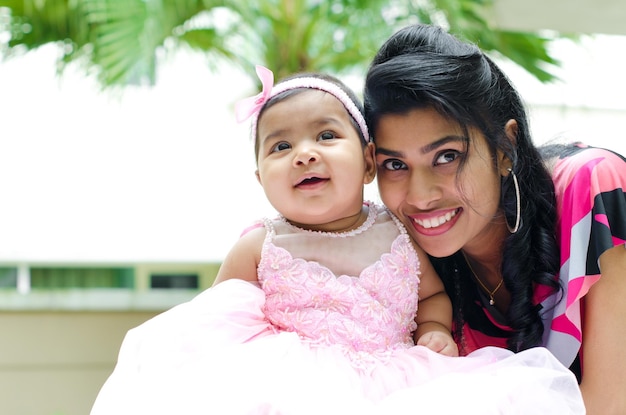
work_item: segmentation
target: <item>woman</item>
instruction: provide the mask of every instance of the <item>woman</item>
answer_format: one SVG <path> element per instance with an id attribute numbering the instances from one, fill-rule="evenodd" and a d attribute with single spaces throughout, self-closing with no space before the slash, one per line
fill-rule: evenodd
<path id="1" fill-rule="evenodd" d="M 577 374 L 588 414 L 626 414 L 626 355 L 620 349 L 626 341 L 626 164 L 624 158 L 607 150 L 589 148 L 583 145 L 551 146 L 541 151 L 533 145 L 523 103 L 508 79 L 495 64 L 474 45 L 462 42 L 436 26 L 414 25 L 397 32 L 380 48 L 368 72 L 364 93 L 366 118 L 375 140 L 379 190 L 383 201 L 404 223 L 415 241 L 430 255 L 454 304 L 454 337 L 463 355 L 483 346 L 507 347 L 515 352 L 544 345 Z"/>

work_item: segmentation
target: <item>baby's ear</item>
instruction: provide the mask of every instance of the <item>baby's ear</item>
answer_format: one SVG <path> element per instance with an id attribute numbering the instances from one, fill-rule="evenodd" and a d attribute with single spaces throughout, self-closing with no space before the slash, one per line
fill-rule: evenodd
<path id="1" fill-rule="evenodd" d="M 376 173 L 375 151 L 373 143 L 368 143 L 364 149 L 365 172 L 364 177 L 364 184 L 369 184 L 374 180 Z"/>
<path id="2" fill-rule="evenodd" d="M 256 170 L 255 171 L 255 175 L 257 179 L 258 182 L 262 185 L 262 184 L 260 176 L 258 169 Z"/>

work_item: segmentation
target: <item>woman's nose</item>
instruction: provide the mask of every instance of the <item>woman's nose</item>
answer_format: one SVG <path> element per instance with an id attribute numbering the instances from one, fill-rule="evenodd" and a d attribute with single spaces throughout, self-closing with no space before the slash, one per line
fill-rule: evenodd
<path id="1" fill-rule="evenodd" d="M 427 210 L 432 209 L 433 203 L 441 199 L 443 193 L 440 185 L 432 175 L 415 172 L 412 173 L 411 178 L 408 182 L 408 189 L 406 189 L 406 202 L 422 210 Z"/>

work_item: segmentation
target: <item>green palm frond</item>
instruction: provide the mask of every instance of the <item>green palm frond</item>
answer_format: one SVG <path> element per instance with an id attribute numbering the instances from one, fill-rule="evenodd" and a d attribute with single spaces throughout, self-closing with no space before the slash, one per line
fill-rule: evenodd
<path id="1" fill-rule="evenodd" d="M 375 0 L 312 1 L 302 0 L 236 0 L 229 2 L 229 6 L 240 19 L 240 27 L 239 38 L 251 48 L 247 50 L 248 59 L 243 62 L 249 72 L 254 73 L 252 69 L 255 63 L 263 63 L 274 71 L 277 79 L 296 72 L 309 71 L 326 71 L 334 73 L 341 73 L 355 67 L 364 68 L 380 44 L 381 39 L 388 37 L 393 31 L 393 25 L 389 25 L 380 11 L 388 5 L 389 1 Z"/>
<path id="2" fill-rule="evenodd" d="M 505 57 L 516 63 L 540 81 L 545 83 L 555 81 L 556 77 L 552 71 L 556 67 L 561 63 L 547 52 L 548 44 L 556 38 L 552 37 L 545 37 L 535 34 L 519 32 L 496 30 L 493 37 L 493 43 L 482 46 L 486 49 L 499 54 L 500 56 Z"/>
<path id="3" fill-rule="evenodd" d="M 477 44 L 485 51 L 497 54 L 516 63 L 543 83 L 555 80 L 555 76 L 550 70 L 560 63 L 548 53 L 548 44 L 560 35 L 555 33 L 549 34 L 528 33 L 503 30 L 493 26 L 485 16 L 493 4 L 493 0 L 433 0 L 433 7 L 442 11 L 450 32 Z"/>
<path id="4" fill-rule="evenodd" d="M 175 30 L 197 14 L 205 9 L 203 1 L 195 0 L 160 1 L 152 0 L 82 0 L 86 19 L 93 33 L 93 63 L 103 69 L 100 73 L 101 81 L 105 84 L 128 84 L 147 83 L 152 85 L 155 81 L 157 50 L 162 47 L 166 38 L 174 36 Z"/>
<path id="5" fill-rule="evenodd" d="M 451 32 L 477 43 L 485 50 L 498 53 L 516 62 L 542 82 L 554 79 L 549 68 L 558 64 L 546 50 L 550 38 L 536 34 L 505 31 L 495 27 L 486 17 L 493 0 L 304 0 L 0 0 L 0 39 L 10 33 L 10 42 L 0 45 L 0 53 L 6 57 L 22 49 L 30 50 L 51 42 L 58 43 L 62 51 L 60 62 L 64 64 L 79 59 L 87 64 L 88 70 L 96 72 L 103 86 L 122 86 L 130 84 L 155 84 L 159 51 L 186 47 L 207 55 L 209 63 L 225 58 L 254 77 L 254 64 L 262 64 L 272 69 L 278 79 L 299 71 L 324 71 L 337 74 L 357 69 L 362 73 L 380 45 L 393 31 L 406 24 L 418 22 L 439 24 L 448 27 Z"/>
<path id="6" fill-rule="evenodd" d="M 77 47 L 66 48 L 66 54 L 71 55 L 78 49 L 91 41 L 89 28 L 87 23 L 83 18 L 82 4 L 78 2 L 72 2 L 64 0 L 46 0 L 42 1 L 30 0 L 0 0 L 0 7 L 5 7 L 10 13 L 7 27 L 10 37 L 8 44 L 9 48 L 19 47 L 31 50 L 52 42 L 66 42 Z"/>

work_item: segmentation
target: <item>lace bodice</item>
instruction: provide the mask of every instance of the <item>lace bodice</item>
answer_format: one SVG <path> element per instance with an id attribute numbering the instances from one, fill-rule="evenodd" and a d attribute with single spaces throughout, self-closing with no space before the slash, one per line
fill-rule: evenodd
<path id="1" fill-rule="evenodd" d="M 352 350 L 369 352 L 409 347 L 413 345 L 411 332 L 417 328 L 414 319 L 416 310 L 419 280 L 419 260 L 402 225 L 395 217 L 379 206 L 370 205 L 368 219 L 361 227 L 350 232 L 339 234 L 306 231 L 292 226 L 280 219 L 264 220 L 267 232 L 258 271 L 261 285 L 266 294 L 265 314 L 272 323 L 281 330 L 297 332 L 302 338 L 318 344 L 341 344 Z"/>

